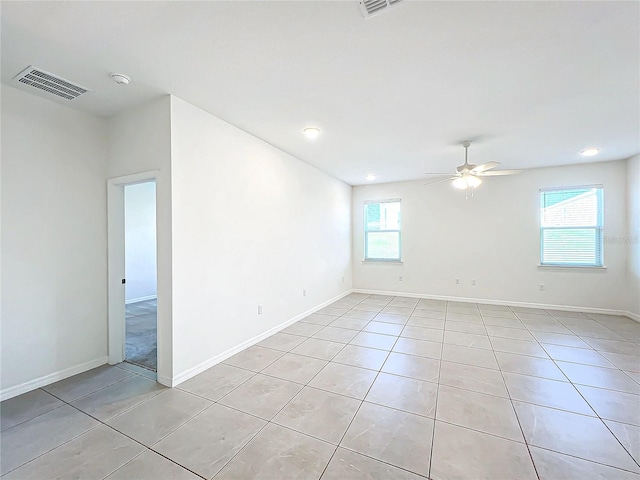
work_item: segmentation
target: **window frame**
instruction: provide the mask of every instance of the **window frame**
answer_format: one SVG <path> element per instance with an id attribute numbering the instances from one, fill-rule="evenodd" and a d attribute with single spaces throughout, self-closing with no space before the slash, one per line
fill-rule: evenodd
<path id="1" fill-rule="evenodd" d="M 564 268 L 582 268 L 605 269 L 604 260 L 604 215 L 605 211 L 604 198 L 605 193 L 603 184 L 595 184 L 593 185 L 586 185 L 539 188 L 540 216 L 539 222 L 540 228 L 540 248 L 539 267 Z M 601 190 L 598 198 L 596 215 L 597 223 L 595 226 L 575 226 L 543 227 L 544 194 L 547 192 L 554 192 L 577 190 L 589 190 L 591 189 Z M 594 230 L 596 237 L 596 241 L 594 245 L 595 250 L 594 255 L 595 259 L 595 263 L 556 263 L 544 262 L 544 234 L 545 230 Z"/>
<path id="2" fill-rule="evenodd" d="M 364 248 L 364 262 L 381 262 L 402 263 L 402 212 L 401 199 L 397 198 L 391 198 L 393 199 L 375 200 L 365 200 L 363 206 L 363 216 Z M 367 206 L 373 204 L 384 204 L 386 203 L 398 203 L 400 206 L 400 211 L 397 229 L 385 229 L 371 230 L 368 228 L 367 215 Z M 398 258 L 389 258 L 369 257 L 369 245 L 368 238 L 370 232 L 381 233 L 398 233 Z"/>

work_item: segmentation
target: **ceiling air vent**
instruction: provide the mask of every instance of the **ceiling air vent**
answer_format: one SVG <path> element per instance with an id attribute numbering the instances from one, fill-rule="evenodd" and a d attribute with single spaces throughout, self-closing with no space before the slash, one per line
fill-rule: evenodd
<path id="1" fill-rule="evenodd" d="M 15 76 L 14 81 L 18 82 L 24 85 L 32 87 L 48 93 L 68 100 L 72 100 L 83 94 L 89 92 L 90 90 L 53 74 L 45 71 L 33 66 L 30 66 Z"/>
<path id="2" fill-rule="evenodd" d="M 362 11 L 365 18 L 370 17 L 376 15 L 401 2 L 403 0 L 362 0 L 359 2 Z"/>

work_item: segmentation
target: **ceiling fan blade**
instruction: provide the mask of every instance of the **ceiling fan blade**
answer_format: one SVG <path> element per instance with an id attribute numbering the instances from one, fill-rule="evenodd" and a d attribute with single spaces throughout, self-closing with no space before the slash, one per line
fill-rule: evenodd
<path id="1" fill-rule="evenodd" d="M 426 175 L 443 176 L 449 176 L 452 174 L 450 173 L 437 173 L 429 172 L 424 174 Z"/>
<path id="2" fill-rule="evenodd" d="M 434 181 L 423 184 L 426 185 L 432 185 L 434 184 L 452 180 L 459 177 L 455 176 L 452 176 L 454 177 L 451 177 Z"/>
<path id="3" fill-rule="evenodd" d="M 518 174 L 522 172 L 522 170 L 503 170 L 499 171 L 495 171 L 483 172 L 478 173 L 478 176 L 496 176 L 511 175 Z"/>
<path id="4" fill-rule="evenodd" d="M 483 172 L 494 168 L 500 165 L 500 163 L 498 162 L 488 162 L 483 164 L 475 166 L 471 171 L 471 172 L 476 173 Z"/>

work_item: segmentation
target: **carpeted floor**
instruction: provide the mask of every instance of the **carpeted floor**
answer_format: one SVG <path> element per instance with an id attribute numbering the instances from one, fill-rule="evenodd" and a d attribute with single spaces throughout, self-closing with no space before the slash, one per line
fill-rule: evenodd
<path id="1" fill-rule="evenodd" d="M 154 371 L 157 371 L 157 302 L 155 299 L 126 305 L 126 361 Z"/>

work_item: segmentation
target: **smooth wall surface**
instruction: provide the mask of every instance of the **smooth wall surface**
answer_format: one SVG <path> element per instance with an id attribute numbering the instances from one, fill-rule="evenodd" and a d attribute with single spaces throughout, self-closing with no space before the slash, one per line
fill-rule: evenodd
<path id="1" fill-rule="evenodd" d="M 428 186 L 423 181 L 405 182 L 353 187 L 353 256 L 354 288 L 492 300 L 625 310 L 627 305 L 627 244 L 606 243 L 604 254 L 606 269 L 552 268 L 539 267 L 540 237 L 539 188 L 550 187 L 604 184 L 605 222 L 605 237 L 625 237 L 627 229 L 626 206 L 626 161 L 618 161 L 575 166 L 527 170 L 517 176 L 488 178 L 471 199 L 465 200 L 465 192 L 454 189 L 449 182 Z M 363 263 L 363 202 L 377 199 L 402 198 L 402 264 Z"/>
<path id="2" fill-rule="evenodd" d="M 629 311 L 640 316 L 640 155 L 636 155 L 627 161 L 627 189 L 628 203 L 627 207 L 628 223 L 628 234 L 624 241 L 628 247 L 628 271 Z"/>
<path id="3" fill-rule="evenodd" d="M 3 85 L 2 89 L 2 236 L 1 241 L 2 257 L 1 390 L 5 390 L 50 375 L 93 362 L 107 361 L 107 264 L 106 189 L 107 133 L 105 121 Z"/>
<path id="4" fill-rule="evenodd" d="M 175 368 L 176 376 L 238 345 L 351 288 L 351 236 L 350 231 L 351 187 L 207 113 L 177 98 L 171 97 L 172 124 L 171 131 L 173 191 L 173 303 Z M 257 305 L 263 305 L 263 315 L 257 315 Z"/>
<path id="5" fill-rule="evenodd" d="M 156 297 L 157 292 L 156 245 L 156 214 L 155 181 L 125 186 L 125 274 L 126 280 L 125 297 L 127 304 Z"/>
<path id="6" fill-rule="evenodd" d="M 109 119 L 109 162 L 108 177 L 112 178 L 152 171 L 156 171 L 156 200 L 157 258 L 157 285 L 158 307 L 157 315 L 158 355 L 158 378 L 161 383 L 169 384 L 173 376 L 172 323 L 172 305 L 171 210 L 171 145 L 170 96 L 164 96 L 154 101 L 127 111 Z M 122 263 L 119 267 L 124 274 L 124 258 Z M 122 318 L 124 323 L 124 308 L 122 304 Z M 121 247 L 124 251 L 124 237 Z M 117 284 L 111 288 L 120 288 Z"/>

